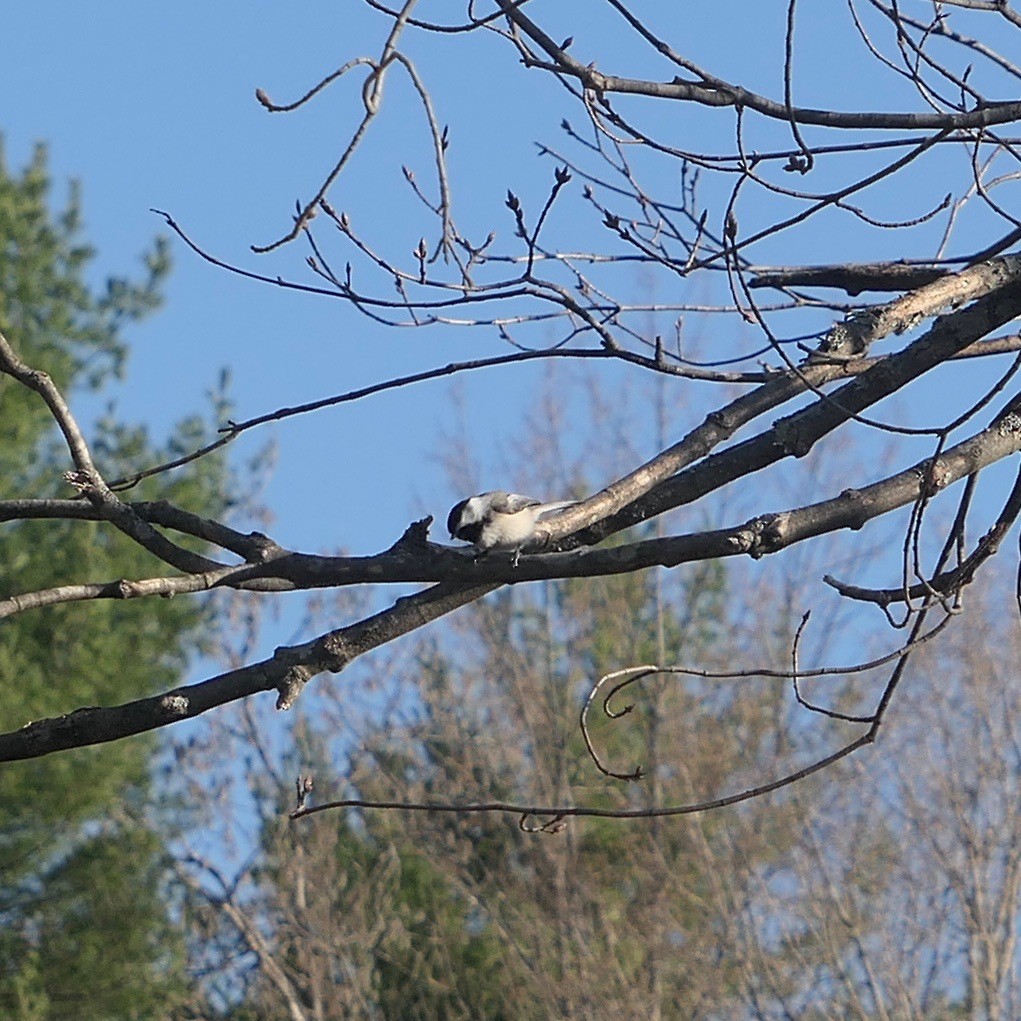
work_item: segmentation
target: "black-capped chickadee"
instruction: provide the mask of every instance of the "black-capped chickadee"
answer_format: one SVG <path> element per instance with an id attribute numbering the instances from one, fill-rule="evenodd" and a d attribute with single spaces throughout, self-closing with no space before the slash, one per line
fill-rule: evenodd
<path id="1" fill-rule="evenodd" d="M 492 550 L 513 552 L 516 566 L 521 548 L 537 537 L 536 526 L 543 518 L 572 505 L 574 501 L 543 503 L 531 497 L 502 491 L 491 491 L 462 500 L 453 507 L 448 516 L 447 525 L 451 538 L 457 538 L 473 544 L 482 555 Z"/>

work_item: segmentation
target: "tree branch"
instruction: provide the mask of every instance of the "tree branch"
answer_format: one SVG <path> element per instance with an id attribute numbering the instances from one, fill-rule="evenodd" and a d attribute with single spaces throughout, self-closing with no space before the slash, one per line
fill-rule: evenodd
<path id="1" fill-rule="evenodd" d="M 412 596 L 401 598 L 390 608 L 351 625 L 324 634 L 302 645 L 278 648 L 272 657 L 191 685 L 182 686 L 165 693 L 111 707 L 86 707 L 64 716 L 34 722 L 0 736 L 0 762 L 27 759 L 62 750 L 113 741 L 197 717 L 211 709 L 268 690 L 278 690 L 277 708 L 289 709 L 306 683 L 314 676 L 325 671 L 338 672 L 360 655 L 383 645 L 493 590 L 495 585 L 460 587 L 441 583 Z"/>
<path id="2" fill-rule="evenodd" d="M 198 716 L 210 709 L 262 691 L 278 690 L 277 708 L 289 709 L 309 679 L 322 672 L 340 672 L 356 658 L 491 592 L 503 582 L 624 573 L 655 565 L 666 566 L 745 553 L 757 557 L 777 552 L 793 544 L 838 529 L 861 529 L 868 521 L 915 501 L 935 483 L 941 489 L 1021 449 L 1021 394 L 981 432 L 944 452 L 939 458 L 925 460 L 893 476 L 857 490 L 848 490 L 832 499 L 786 512 L 760 516 L 734 528 L 646 541 L 615 548 L 523 558 L 516 567 L 487 558 L 478 564 L 465 561 L 465 571 L 478 575 L 473 584 L 447 580 L 417 594 L 397 600 L 392 607 L 352 625 L 326 633 L 303 645 L 278 649 L 270 659 L 153 697 L 110 708 L 84 708 L 63 717 L 30 723 L 19 730 L 0 735 L 0 762 L 30 758 L 69 748 L 107 742 Z M 351 568 L 344 558 L 302 558 L 295 554 L 256 568 L 267 571 L 286 569 L 288 563 L 311 567 L 322 584 L 331 561 L 343 572 Z M 389 580 L 373 570 L 375 581 Z"/>
<path id="3" fill-rule="evenodd" d="M 0 332 L 0 372 L 5 372 L 42 397 L 65 438 L 76 471 L 66 474 L 67 480 L 93 504 L 104 518 L 160 559 L 184 571 L 198 573 L 219 570 L 223 565 L 191 552 L 171 542 L 138 517 L 112 493 L 95 466 L 86 441 L 68 405 L 47 373 L 29 367 L 19 358 L 5 336 Z"/>
<path id="4" fill-rule="evenodd" d="M 563 49 L 510 0 L 496 0 L 504 14 L 550 57 L 550 63 L 525 57 L 522 61 L 525 65 L 573 77 L 597 96 L 615 93 L 691 102 L 712 107 L 730 107 L 753 110 L 768 118 L 797 124 L 846 129 L 876 129 L 955 130 L 981 128 L 1021 120 L 1021 102 L 986 102 L 967 112 L 958 113 L 882 112 L 848 112 L 788 106 L 698 70 L 703 82 L 686 81 L 678 77 L 669 82 L 636 79 L 604 74 L 590 64 L 583 64 Z"/>

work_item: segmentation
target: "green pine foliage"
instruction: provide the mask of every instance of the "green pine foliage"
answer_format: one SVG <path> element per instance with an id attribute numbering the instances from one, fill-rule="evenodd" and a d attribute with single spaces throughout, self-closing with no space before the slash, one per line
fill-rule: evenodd
<path id="1" fill-rule="evenodd" d="M 126 820 L 125 807 L 145 804 L 153 742 L 145 737 L 2 767 L 0 781 L 0 1016 L 22 1019 L 163 1017 L 181 982 L 181 945 L 160 895 L 160 839 Z M 114 278 L 98 289 L 88 283 L 93 250 L 83 241 L 80 193 L 74 186 L 63 211 L 53 213 L 45 149 L 39 147 L 27 169 L 14 174 L 0 161 L 0 328 L 26 362 L 49 373 L 66 395 L 101 390 L 123 367 L 126 351 L 122 328 L 158 307 L 169 259 L 160 239 L 144 257 L 140 279 Z M 176 684 L 209 612 L 198 601 L 182 599 L 71 603 L 27 612 L 0 623 L 0 727 L 6 730 L 80 706 L 120 703 Z M 0 593 L 9 594 L 73 582 L 143 577 L 154 573 L 152 559 L 109 526 L 93 522 L 25 521 L 0 524 Z M 0 499 L 71 495 L 61 475 L 70 465 L 47 410 L 35 394 L 6 377 L 0 377 Z M 198 417 L 183 421 L 168 444 L 155 445 L 144 430 L 118 422 L 113 407 L 99 424 L 93 452 L 107 477 L 168 456 L 194 443 L 204 429 Z M 164 497 L 215 515 L 225 507 L 229 479 L 223 462 L 212 457 L 168 481 L 152 480 L 129 494 L 136 499 Z"/>

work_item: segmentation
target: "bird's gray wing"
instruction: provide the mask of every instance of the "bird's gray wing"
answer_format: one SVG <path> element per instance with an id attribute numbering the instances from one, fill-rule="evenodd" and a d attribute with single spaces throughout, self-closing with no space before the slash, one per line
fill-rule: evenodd
<path id="1" fill-rule="evenodd" d="M 528 507 L 540 505 L 540 501 L 524 495 L 500 491 L 496 491 L 490 494 L 490 505 L 495 512 L 511 514 L 516 513 Z"/>
<path id="2" fill-rule="evenodd" d="M 538 517 L 540 521 L 547 517 L 567 508 L 576 505 L 577 501 L 558 501 L 541 505 L 542 509 Z"/>

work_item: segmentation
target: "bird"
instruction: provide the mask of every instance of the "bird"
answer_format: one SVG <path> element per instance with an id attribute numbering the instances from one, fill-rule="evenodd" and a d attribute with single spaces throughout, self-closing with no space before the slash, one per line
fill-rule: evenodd
<path id="1" fill-rule="evenodd" d="M 544 503 L 529 496 L 498 490 L 475 495 L 455 503 L 448 516 L 447 525 L 450 536 L 473 544 L 480 557 L 493 550 L 511 552 L 513 556 L 513 566 L 517 565 L 521 548 L 537 537 L 537 526 L 540 521 L 552 514 L 573 505 L 577 501 L 561 501 Z"/>

